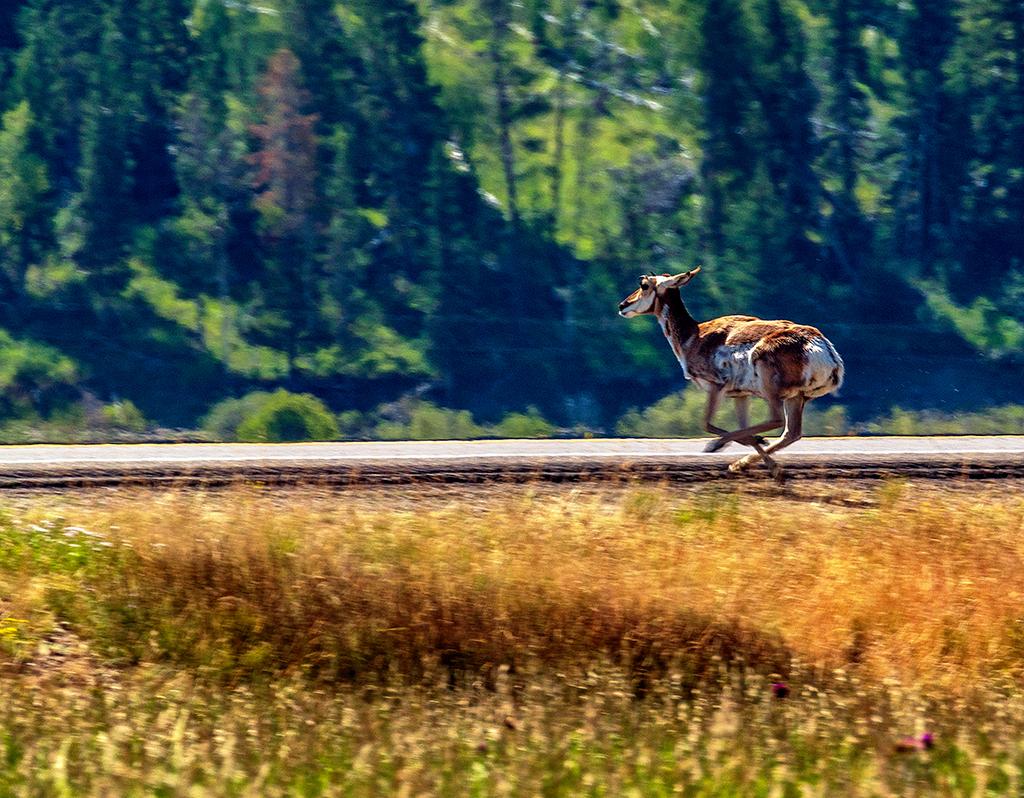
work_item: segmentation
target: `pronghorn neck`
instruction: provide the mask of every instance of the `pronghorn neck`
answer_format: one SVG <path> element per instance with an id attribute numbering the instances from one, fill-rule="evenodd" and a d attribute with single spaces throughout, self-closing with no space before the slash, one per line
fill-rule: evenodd
<path id="1" fill-rule="evenodd" d="M 668 289 L 662 299 L 660 308 L 657 313 L 657 317 L 665 336 L 684 371 L 685 376 L 689 379 L 689 374 L 686 362 L 686 346 L 700 330 L 698 324 L 685 307 L 678 288 Z"/>

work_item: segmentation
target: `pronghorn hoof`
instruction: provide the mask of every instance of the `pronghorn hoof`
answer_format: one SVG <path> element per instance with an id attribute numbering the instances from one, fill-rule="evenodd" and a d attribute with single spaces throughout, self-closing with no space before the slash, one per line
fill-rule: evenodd
<path id="1" fill-rule="evenodd" d="M 755 440 L 758 445 L 764 446 L 768 446 L 768 440 L 762 436 L 755 436 Z"/>
<path id="2" fill-rule="evenodd" d="M 728 442 L 724 442 L 720 439 L 716 439 L 711 441 L 705 446 L 703 451 L 706 453 L 712 453 L 720 451 L 726 446 Z"/>
<path id="3" fill-rule="evenodd" d="M 775 482 L 781 485 L 786 481 L 785 473 L 782 468 L 777 465 L 775 465 L 770 468 L 771 475 Z"/>
<path id="4" fill-rule="evenodd" d="M 729 465 L 729 470 L 734 473 L 738 473 L 743 471 L 757 459 L 757 456 L 749 456 L 749 455 L 734 462 Z"/>

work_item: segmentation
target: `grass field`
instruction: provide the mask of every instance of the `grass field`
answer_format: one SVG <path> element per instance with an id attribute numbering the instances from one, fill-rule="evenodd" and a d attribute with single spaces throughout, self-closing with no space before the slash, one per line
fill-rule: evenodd
<path id="1" fill-rule="evenodd" d="M 119 491 L 7 497 L 0 527 L 0 795 L 241 795 L 638 795 L 995 795 L 1024 790 L 1024 503 L 1019 486 L 892 482 L 858 487 L 646 489 L 587 490 L 511 488 L 436 495 L 243 490 L 217 493 Z"/>

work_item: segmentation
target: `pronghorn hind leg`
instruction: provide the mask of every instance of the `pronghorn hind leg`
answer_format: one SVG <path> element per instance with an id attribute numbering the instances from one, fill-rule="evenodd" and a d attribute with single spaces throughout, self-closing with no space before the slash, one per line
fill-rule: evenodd
<path id="1" fill-rule="evenodd" d="M 755 437 L 783 426 L 784 421 L 780 418 L 728 433 L 724 435 L 705 448 L 705 452 L 717 452 L 730 442 L 738 441 L 746 445 L 759 442 Z"/>
<path id="2" fill-rule="evenodd" d="M 783 476 L 782 468 L 770 456 L 775 452 L 793 444 L 802 437 L 802 417 L 807 400 L 802 395 L 785 400 L 782 408 L 785 418 L 785 429 L 782 437 L 772 445 L 765 448 L 757 446 L 757 453 L 746 456 L 730 465 L 730 470 L 738 472 L 760 460 L 764 461 L 773 477 L 781 483 Z"/>
<path id="3" fill-rule="evenodd" d="M 718 440 L 709 442 L 705 448 L 704 452 L 717 452 L 726 447 L 733 440 L 745 446 L 751 446 L 756 449 L 767 445 L 767 440 L 759 435 L 739 436 L 749 429 L 749 396 L 735 396 L 734 400 L 738 429 L 734 432 L 728 432 L 716 428 L 708 428 L 720 436 Z"/>
<path id="4" fill-rule="evenodd" d="M 767 441 L 759 435 L 763 432 L 767 432 L 782 426 L 784 424 L 781 404 L 769 402 L 772 412 L 772 420 L 753 426 L 748 426 L 748 397 L 735 397 L 737 418 L 740 428 L 732 432 L 724 432 L 715 428 L 715 432 L 720 435 L 719 439 L 710 442 L 705 448 L 704 452 L 717 452 L 724 448 L 730 443 L 735 441 L 747 446 L 752 446 L 756 449 L 767 445 Z"/>
<path id="5" fill-rule="evenodd" d="M 760 443 L 760 438 L 751 441 L 750 445 L 755 449 L 755 453 L 749 454 L 730 464 L 729 469 L 731 472 L 738 473 L 755 464 L 760 461 L 763 461 L 771 474 L 777 481 L 781 482 L 783 477 L 781 468 L 778 464 L 770 455 L 771 447 L 767 448 Z"/>

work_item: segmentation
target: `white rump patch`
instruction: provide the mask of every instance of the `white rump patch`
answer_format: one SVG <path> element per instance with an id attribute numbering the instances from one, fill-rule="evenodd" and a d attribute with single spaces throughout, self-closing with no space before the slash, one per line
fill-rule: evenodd
<path id="1" fill-rule="evenodd" d="M 805 386 L 804 395 L 808 398 L 816 398 L 835 391 L 841 386 L 844 374 L 844 364 L 831 342 L 823 336 L 809 339 L 804 346 L 804 350 L 807 361 L 803 376 Z"/>

